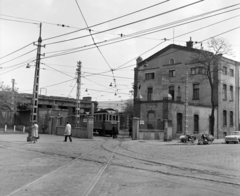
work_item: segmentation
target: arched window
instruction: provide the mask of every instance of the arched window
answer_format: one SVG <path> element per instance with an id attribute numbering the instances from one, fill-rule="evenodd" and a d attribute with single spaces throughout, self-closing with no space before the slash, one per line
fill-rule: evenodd
<path id="1" fill-rule="evenodd" d="M 199 133 L 199 116 L 198 115 L 194 115 L 194 133 Z"/>
<path id="2" fill-rule="evenodd" d="M 170 59 L 169 64 L 174 64 L 175 62 L 175 60 L 174 59 Z"/>

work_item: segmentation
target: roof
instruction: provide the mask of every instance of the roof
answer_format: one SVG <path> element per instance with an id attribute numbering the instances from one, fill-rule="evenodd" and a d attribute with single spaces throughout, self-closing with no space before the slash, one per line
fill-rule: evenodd
<path id="1" fill-rule="evenodd" d="M 162 54 L 163 54 L 167 51 L 171 49 L 176 49 L 176 50 L 170 53 L 164 55 L 167 55 L 175 52 L 180 50 L 190 52 L 197 52 L 201 50 L 194 48 L 192 48 L 188 47 L 174 44 L 171 44 L 157 52 L 144 60 L 138 63 L 137 66 L 141 66 L 154 59 Z M 237 62 L 239 64 L 240 62 L 238 62 L 231 59 L 224 57 L 222 58 L 227 59 L 236 63 Z"/>

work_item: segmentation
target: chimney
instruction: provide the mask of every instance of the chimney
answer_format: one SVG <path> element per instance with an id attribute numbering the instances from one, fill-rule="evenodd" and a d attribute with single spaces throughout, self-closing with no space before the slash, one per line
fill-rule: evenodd
<path id="1" fill-rule="evenodd" d="M 187 49 L 188 48 L 193 48 L 193 43 L 191 39 L 191 38 L 190 36 L 190 41 L 186 42 Z"/>

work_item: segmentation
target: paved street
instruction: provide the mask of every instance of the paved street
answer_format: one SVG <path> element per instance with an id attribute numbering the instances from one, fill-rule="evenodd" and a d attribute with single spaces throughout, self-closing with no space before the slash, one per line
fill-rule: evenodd
<path id="1" fill-rule="evenodd" d="M 159 141 L 134 141 L 129 139 L 121 140 L 113 140 L 112 138 L 95 136 L 93 140 L 73 138 L 73 142 L 63 142 L 63 137 L 50 135 L 40 135 L 40 140 L 35 144 L 26 143 L 27 134 L 0 134 L 0 196 L 7 196 L 13 195 L 20 196 L 41 195 L 45 196 L 54 195 L 72 196 L 83 195 L 112 195 L 121 196 L 129 195 L 133 196 L 168 195 L 239 195 L 240 191 L 240 145 L 234 144 L 225 145 L 220 140 L 214 144 L 201 146 L 197 145 L 179 145 L 178 141 L 167 142 Z"/>

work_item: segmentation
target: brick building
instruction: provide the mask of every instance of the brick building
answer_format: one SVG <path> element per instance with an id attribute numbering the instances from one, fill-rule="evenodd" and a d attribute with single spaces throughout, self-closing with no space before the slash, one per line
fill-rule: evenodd
<path id="1" fill-rule="evenodd" d="M 211 103 L 211 90 L 208 80 L 202 80 L 198 74 L 201 70 L 193 64 L 189 63 L 192 55 L 199 50 L 193 48 L 193 43 L 190 39 L 186 46 L 182 46 L 171 44 L 144 60 L 140 56 L 137 60 L 137 65 L 134 71 L 134 106 L 135 116 L 140 118 L 141 129 L 145 131 L 162 132 L 163 128 L 163 120 L 168 119 L 173 131 L 173 137 L 178 138 L 185 130 L 196 135 L 200 135 L 205 131 L 209 131 L 210 127 Z M 214 69 L 224 64 L 223 71 L 213 72 L 214 84 L 215 88 L 213 96 L 213 100 L 216 106 L 214 113 L 215 115 L 215 122 L 213 134 L 215 138 L 222 138 L 230 131 L 238 129 L 239 125 L 239 71 L 240 63 L 221 56 L 220 62 Z M 157 139 L 157 136 L 150 139 Z"/>

